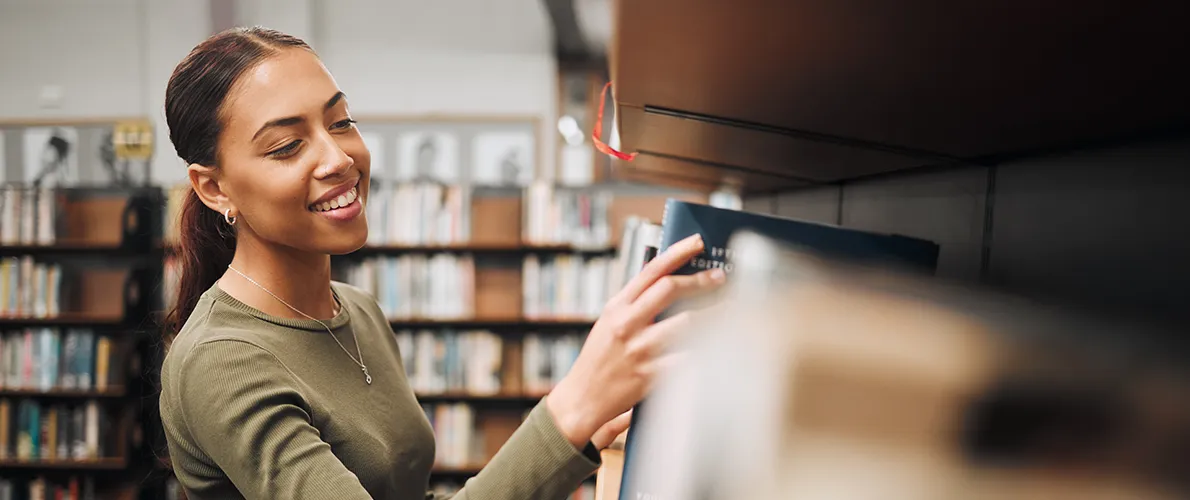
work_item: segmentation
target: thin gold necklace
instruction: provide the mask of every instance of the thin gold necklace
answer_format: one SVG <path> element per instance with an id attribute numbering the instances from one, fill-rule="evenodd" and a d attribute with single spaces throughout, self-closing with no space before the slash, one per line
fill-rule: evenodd
<path id="1" fill-rule="evenodd" d="M 228 268 L 235 272 L 250 282 L 263 290 L 272 296 L 280 302 L 299 314 L 319 323 L 323 326 L 345 353 L 361 368 L 362 372 L 365 376 L 366 383 L 370 385 L 372 383 L 372 379 L 365 364 L 363 363 L 362 354 L 358 340 L 352 329 L 352 334 L 357 350 L 358 360 L 348 351 L 325 323 L 297 309 L 257 282 L 232 266 L 228 265 Z"/>

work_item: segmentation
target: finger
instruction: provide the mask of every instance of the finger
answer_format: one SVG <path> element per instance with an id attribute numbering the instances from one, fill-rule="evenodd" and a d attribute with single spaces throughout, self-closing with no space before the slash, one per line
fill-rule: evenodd
<path id="1" fill-rule="evenodd" d="M 693 325 L 694 311 L 684 311 L 647 327 L 631 340 L 631 349 L 638 352 L 644 353 L 644 357 L 651 362 L 668 350 L 675 338 L 683 332 L 688 331 Z"/>
<path id="2" fill-rule="evenodd" d="M 689 275 L 672 275 L 663 277 L 642 293 L 630 308 L 630 314 L 634 323 L 646 324 L 651 322 L 660 314 L 677 300 L 718 288 L 725 282 L 725 272 L 720 268 L 716 268 Z"/>
<path id="3" fill-rule="evenodd" d="M 600 429 L 596 436 L 592 437 L 592 444 L 598 449 L 603 449 L 613 444 L 622 437 L 630 425 L 632 417 L 632 410 L 628 410 L 605 424 Z"/>
<path id="4" fill-rule="evenodd" d="M 613 297 L 612 301 L 623 304 L 632 303 L 645 290 L 662 277 L 671 274 L 703 250 L 704 244 L 700 234 L 694 234 L 676 243 L 656 256 Z"/>

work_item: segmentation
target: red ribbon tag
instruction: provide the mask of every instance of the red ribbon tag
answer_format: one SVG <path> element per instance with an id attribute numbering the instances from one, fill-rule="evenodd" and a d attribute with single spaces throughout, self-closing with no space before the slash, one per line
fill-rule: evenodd
<path id="1" fill-rule="evenodd" d="M 605 85 L 602 91 L 601 96 L 600 103 L 597 114 L 597 120 L 595 124 L 592 136 L 596 149 L 599 151 L 622 160 L 631 161 L 637 156 L 637 152 L 627 153 L 621 152 L 609 146 L 601 140 L 602 132 L 603 115 L 607 92 L 613 83 L 609 80 Z"/>

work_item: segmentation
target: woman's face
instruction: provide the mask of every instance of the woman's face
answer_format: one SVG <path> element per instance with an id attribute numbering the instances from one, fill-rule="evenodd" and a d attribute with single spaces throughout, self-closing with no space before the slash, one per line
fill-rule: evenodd
<path id="1" fill-rule="evenodd" d="M 237 226 L 241 239 L 246 232 L 265 242 L 314 253 L 340 254 L 354 251 L 365 244 L 368 230 L 363 208 L 369 184 L 370 154 L 349 113 L 346 99 L 331 75 L 312 52 L 299 49 L 285 49 L 242 75 L 229 94 L 222 109 L 223 130 L 218 142 L 218 187 L 238 215 Z"/>

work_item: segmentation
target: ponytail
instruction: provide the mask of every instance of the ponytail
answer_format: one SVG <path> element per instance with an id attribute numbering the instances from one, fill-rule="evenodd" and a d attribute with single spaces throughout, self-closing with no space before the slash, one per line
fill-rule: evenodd
<path id="1" fill-rule="evenodd" d="M 179 157 L 187 164 L 196 164 L 217 168 L 218 161 L 217 146 L 222 125 L 221 110 L 228 93 L 240 75 L 280 49 L 289 47 L 310 50 L 307 44 L 298 38 L 266 28 L 232 28 L 212 36 L 194 48 L 176 67 L 166 87 L 165 112 L 170 138 Z M 165 320 L 167 344 L 179 332 L 193 311 L 201 295 L 217 281 L 231 261 L 236 243 L 234 231 L 225 222 L 222 215 L 203 204 L 194 191 L 189 189 L 183 202 L 179 219 L 181 275 L 175 306 Z"/>
<path id="2" fill-rule="evenodd" d="M 177 299 L 165 322 L 167 340 L 179 333 L 193 311 L 201 295 L 218 280 L 231 262 L 235 251 L 235 233 L 225 222 L 222 216 L 204 205 L 193 190 L 187 190 L 181 209 L 179 230 L 180 234 L 178 252 L 181 268 Z"/>

